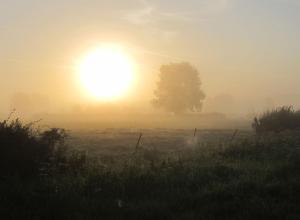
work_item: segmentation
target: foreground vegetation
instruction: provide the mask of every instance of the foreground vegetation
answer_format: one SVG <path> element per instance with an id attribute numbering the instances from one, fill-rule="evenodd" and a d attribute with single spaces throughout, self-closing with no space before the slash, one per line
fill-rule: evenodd
<path id="1" fill-rule="evenodd" d="M 34 131 L 30 125 L 23 125 L 18 121 L 2 122 L 0 126 L 1 150 L 0 213 L 1 219 L 256 219 L 300 219 L 300 133 L 296 131 L 283 131 L 275 135 L 271 133 L 239 139 L 233 137 L 230 141 L 211 144 L 207 143 L 198 143 L 192 148 L 187 148 L 178 154 L 164 154 L 158 149 L 139 148 L 134 152 L 122 159 L 112 156 L 110 160 L 88 157 L 83 153 L 69 150 L 64 142 L 66 136 L 65 131 L 58 129 L 52 129 L 44 132 Z M 31 152 L 25 153 L 27 147 Z"/>
<path id="2" fill-rule="evenodd" d="M 254 121 L 252 125 L 252 126 L 257 134 L 262 134 L 270 132 L 274 132 L 277 133 L 286 130 L 300 130 L 300 110 L 296 111 L 294 110 L 292 106 L 283 106 L 266 112 L 262 114 L 259 118 L 255 117 Z"/>

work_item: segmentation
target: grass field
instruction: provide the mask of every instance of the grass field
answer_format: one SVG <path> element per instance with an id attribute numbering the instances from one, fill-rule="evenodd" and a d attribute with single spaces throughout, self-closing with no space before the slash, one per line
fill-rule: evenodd
<path id="1" fill-rule="evenodd" d="M 58 173 L 54 175 L 44 176 L 24 181 L 19 180 L 13 177 L 1 181 L 1 210 L 0 215 L 8 219 L 256 219 L 300 219 L 300 134 L 293 132 L 256 136 L 250 131 L 218 130 L 198 130 L 194 138 L 194 130 L 175 130 L 153 129 L 141 130 L 119 129 L 100 130 L 71 131 L 67 140 L 70 150 L 84 151 L 86 156 L 83 163 L 71 172 Z M 140 144 L 136 146 L 140 133 L 143 134 Z"/>
<path id="2" fill-rule="evenodd" d="M 70 134 L 68 138 L 68 145 L 79 150 L 84 150 L 93 155 L 97 155 L 101 156 L 106 155 L 132 154 L 135 150 L 140 134 L 142 135 L 139 145 L 139 149 L 155 149 L 163 153 L 172 153 L 203 146 L 208 144 L 212 145 L 227 144 L 235 140 L 240 140 L 254 135 L 252 131 L 248 130 L 197 130 L 179 129 L 101 129 L 97 130 L 80 130 L 70 131 Z"/>

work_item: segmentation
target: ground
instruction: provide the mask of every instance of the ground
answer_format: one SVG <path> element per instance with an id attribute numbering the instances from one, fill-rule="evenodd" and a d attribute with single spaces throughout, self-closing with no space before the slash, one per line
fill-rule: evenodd
<path id="1" fill-rule="evenodd" d="M 170 219 L 300 219 L 300 136 L 294 132 L 288 132 L 277 134 L 268 134 L 258 137 L 248 130 L 199 130 L 194 137 L 194 130 L 154 129 L 137 130 L 127 129 L 103 129 L 97 130 L 71 131 L 67 140 L 70 150 L 83 151 L 87 154 L 87 163 L 78 172 L 61 174 L 24 181 L 17 181 L 12 178 L 6 180 L 1 183 L 1 215 L 11 219 Z M 139 147 L 137 144 L 140 133 L 143 135 Z"/>

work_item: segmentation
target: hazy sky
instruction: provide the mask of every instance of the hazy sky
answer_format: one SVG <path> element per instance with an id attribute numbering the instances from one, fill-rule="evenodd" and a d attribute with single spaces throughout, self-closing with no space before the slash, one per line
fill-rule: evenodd
<path id="1" fill-rule="evenodd" d="M 132 100 L 150 100 L 160 64 L 178 61 L 189 61 L 199 69 L 203 83 L 203 88 L 207 96 L 207 111 L 225 107 L 225 111 L 241 110 L 246 113 L 269 105 L 290 104 L 300 107 L 300 42 L 300 1 L 294 0 L 147 0 L 0 0 L 0 102 L 2 111 L 9 109 L 11 97 L 16 93 L 31 93 L 45 95 L 57 106 L 81 102 L 80 91 L 73 65 L 84 52 L 102 43 L 114 43 L 123 45 L 138 64 L 138 84 L 135 88 L 140 92 L 133 95 Z"/>

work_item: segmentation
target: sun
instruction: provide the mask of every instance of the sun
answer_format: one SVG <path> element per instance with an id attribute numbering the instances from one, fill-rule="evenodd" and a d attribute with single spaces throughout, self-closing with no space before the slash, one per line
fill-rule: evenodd
<path id="1" fill-rule="evenodd" d="M 134 67 L 133 62 L 121 49 L 113 47 L 99 47 L 87 53 L 82 59 L 79 64 L 79 71 L 80 81 L 86 92 L 90 95 L 98 100 L 107 101 L 113 100 L 118 98 L 126 94 L 131 87 L 134 77 Z"/>

